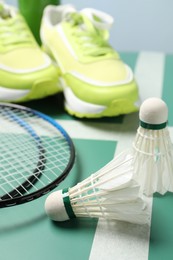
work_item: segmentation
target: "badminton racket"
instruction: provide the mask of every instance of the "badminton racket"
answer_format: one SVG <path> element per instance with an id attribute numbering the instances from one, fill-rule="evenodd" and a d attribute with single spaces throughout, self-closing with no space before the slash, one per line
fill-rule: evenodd
<path id="1" fill-rule="evenodd" d="M 70 137 L 60 124 L 48 116 L 38 111 L 18 105 L 4 103 L 0 103 L 0 207 L 6 207 L 24 203 L 40 197 L 53 189 L 66 178 L 73 166 L 75 158 L 75 151 L 73 143 Z"/>

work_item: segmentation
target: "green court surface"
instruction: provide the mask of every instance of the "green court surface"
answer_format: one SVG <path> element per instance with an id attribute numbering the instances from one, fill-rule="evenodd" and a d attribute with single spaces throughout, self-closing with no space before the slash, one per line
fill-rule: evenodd
<path id="1" fill-rule="evenodd" d="M 44 203 L 46 196 L 26 204 L 14 207 L 1 209 L 0 220 L 0 249 L 1 255 L 0 259 L 5 260 L 11 259 L 20 260 L 95 260 L 173 260 L 173 226 L 172 222 L 173 210 L 173 194 L 169 193 L 164 196 L 156 195 L 151 200 L 151 226 L 143 226 L 117 222 L 111 222 L 104 226 L 100 221 L 88 219 L 79 220 L 75 219 L 70 222 L 59 223 L 55 223 L 49 220 L 44 211 Z M 77 152 L 75 166 L 70 174 L 58 188 L 63 188 L 74 185 L 102 167 L 113 158 L 114 154 L 131 145 L 131 140 L 135 136 L 138 123 L 138 113 L 111 118 L 91 119 L 80 119 L 67 115 L 63 107 L 63 94 L 23 104 L 47 114 L 57 120 L 73 138 Z M 168 124 L 171 136 L 173 138 L 173 76 L 172 72 L 173 64 L 173 55 L 156 52 L 142 52 L 140 53 L 121 53 L 122 58 L 133 70 L 139 86 L 139 90 L 142 102 L 147 97 L 155 96 L 163 98 L 167 104 L 169 109 L 169 113 Z"/>

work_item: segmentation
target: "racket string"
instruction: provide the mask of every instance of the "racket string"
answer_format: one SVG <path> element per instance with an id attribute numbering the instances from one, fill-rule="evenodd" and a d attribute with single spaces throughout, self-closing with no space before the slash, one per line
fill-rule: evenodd
<path id="1" fill-rule="evenodd" d="M 30 112 L 22 111 L 22 110 L 4 106 L 0 111 L 0 122 L 3 127 L 0 131 L 0 149 L 1 153 L 0 158 L 0 199 L 3 200 L 15 197 L 22 197 L 24 193 L 31 194 L 35 191 L 38 191 L 56 180 L 61 175 L 68 165 L 70 158 L 70 146 L 63 134 L 47 121 Z"/>

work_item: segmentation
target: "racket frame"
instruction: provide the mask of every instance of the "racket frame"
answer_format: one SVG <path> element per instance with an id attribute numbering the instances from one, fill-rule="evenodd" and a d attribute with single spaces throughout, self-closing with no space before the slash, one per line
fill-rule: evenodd
<path id="1" fill-rule="evenodd" d="M 19 197 L 18 197 L 3 199 L 4 195 L 0 198 L 0 208 L 14 206 L 16 205 L 25 203 L 36 199 L 46 194 L 52 190 L 56 187 L 67 177 L 73 166 L 75 161 L 75 148 L 73 142 L 71 138 L 63 127 L 53 119 L 45 114 L 34 109 L 33 109 L 16 104 L 14 104 L 4 103 L 0 102 L 0 108 L 3 107 L 8 107 L 28 112 L 33 114 L 43 119 L 60 131 L 61 133 L 65 138 L 69 146 L 70 152 L 70 157 L 68 163 L 62 173 L 53 181 L 44 187 L 43 187 L 36 191 L 32 192 L 29 194 L 25 194 Z"/>

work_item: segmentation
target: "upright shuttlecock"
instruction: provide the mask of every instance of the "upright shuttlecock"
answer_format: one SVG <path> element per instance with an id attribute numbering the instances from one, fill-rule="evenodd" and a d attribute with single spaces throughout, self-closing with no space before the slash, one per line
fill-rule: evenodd
<path id="1" fill-rule="evenodd" d="M 47 197 L 45 204 L 45 209 L 47 214 L 52 220 L 59 221 L 64 221 L 76 217 L 83 217 L 100 218 L 113 219 L 141 224 L 148 223 L 149 214 L 148 213 L 148 208 L 145 201 L 138 195 L 139 191 L 139 185 L 137 185 L 136 181 L 132 180 L 133 170 L 131 166 L 132 156 L 122 153 L 97 172 L 75 186 L 74 187 L 54 192 Z"/>
<path id="2" fill-rule="evenodd" d="M 135 140 L 133 145 L 134 167 L 134 178 L 140 185 L 140 191 L 148 195 L 152 195 L 155 191 L 163 194 L 168 191 L 173 191 L 173 148 L 170 137 L 167 125 L 168 115 L 168 110 L 167 106 L 164 101 L 158 98 L 150 98 L 145 100 L 141 106 L 139 114 L 140 124 L 138 128 Z"/>

